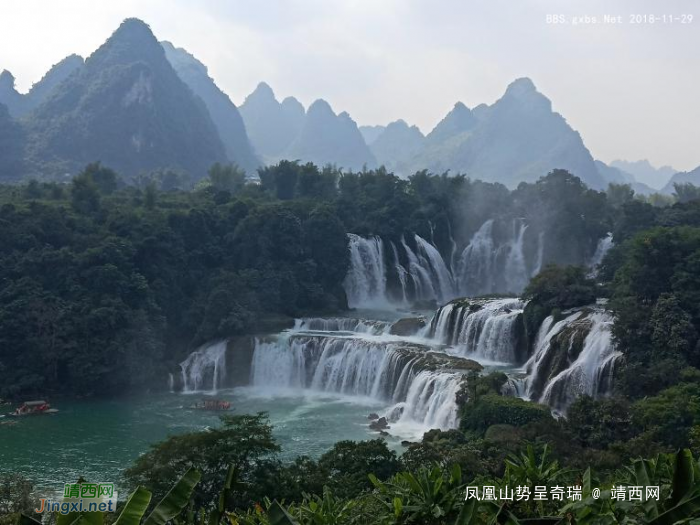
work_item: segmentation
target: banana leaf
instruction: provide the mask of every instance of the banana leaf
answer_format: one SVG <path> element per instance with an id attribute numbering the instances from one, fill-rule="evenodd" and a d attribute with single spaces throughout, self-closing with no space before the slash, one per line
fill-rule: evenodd
<path id="1" fill-rule="evenodd" d="M 195 487 L 201 478 L 201 473 L 191 467 L 180 479 L 159 503 L 144 522 L 144 525 L 163 525 L 178 515 L 188 504 Z"/>
<path id="2" fill-rule="evenodd" d="M 268 510 L 269 525 L 300 525 L 277 501 L 274 501 Z"/>
<path id="3" fill-rule="evenodd" d="M 143 487 L 139 486 L 129 497 L 123 509 L 114 525 L 139 525 L 147 509 L 152 497 L 152 493 Z"/>

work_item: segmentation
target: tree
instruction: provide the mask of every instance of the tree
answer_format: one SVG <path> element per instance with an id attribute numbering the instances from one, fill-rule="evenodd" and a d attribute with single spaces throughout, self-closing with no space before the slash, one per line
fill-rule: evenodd
<path id="1" fill-rule="evenodd" d="M 561 267 L 554 265 L 548 265 L 537 275 L 533 277 L 523 293 L 523 297 L 550 310 L 555 308 L 566 309 L 589 304 L 595 301 L 596 295 L 595 281 L 587 277 L 585 268 L 574 266 Z"/>
<path id="2" fill-rule="evenodd" d="M 87 215 L 97 213 L 100 209 L 101 198 L 99 190 L 92 177 L 86 173 L 82 173 L 73 179 L 71 190 L 71 196 L 73 209 L 78 213 Z"/>
<path id="3" fill-rule="evenodd" d="M 328 485 L 335 494 L 347 497 L 355 496 L 364 491 L 371 489 L 372 485 L 367 477 L 367 473 L 373 473 L 378 479 L 385 480 L 400 471 L 400 463 L 394 451 L 389 450 L 384 440 L 378 439 L 360 442 L 350 441 L 339 441 L 327 452 L 322 455 L 318 462 L 318 466 L 328 477 Z"/>
<path id="4" fill-rule="evenodd" d="M 695 186 L 691 183 L 673 183 L 674 191 L 673 195 L 677 202 L 684 203 L 700 200 L 700 187 Z"/>
<path id="5" fill-rule="evenodd" d="M 613 207 L 618 208 L 629 202 L 633 201 L 635 193 L 630 184 L 621 184 L 609 183 L 606 193 L 608 200 Z"/>
<path id="6" fill-rule="evenodd" d="M 112 194 L 120 186 L 121 182 L 116 172 L 108 167 L 102 166 L 100 162 L 96 162 L 87 165 L 81 174 L 90 178 L 94 183 L 101 194 L 106 195 Z"/>
<path id="7" fill-rule="evenodd" d="M 147 209 L 151 210 L 155 208 L 157 199 L 157 192 L 156 187 L 154 183 L 150 183 L 145 187 L 144 198 L 144 205 Z"/>
<path id="8" fill-rule="evenodd" d="M 266 459 L 278 452 L 279 448 L 274 439 L 266 414 L 260 412 L 256 415 L 221 416 L 222 427 L 175 436 L 153 446 L 149 452 L 141 456 L 124 474 L 133 485 L 144 485 L 156 495 L 164 495 L 169 488 L 170 480 L 175 479 L 193 467 L 202 473 L 201 481 L 195 490 L 195 500 L 199 506 L 205 506 L 214 501 L 224 483 L 230 465 L 242 475 L 239 481 L 244 482 L 251 479 L 257 466 Z M 248 505 L 247 494 L 238 493 L 232 506 Z"/>
<path id="9" fill-rule="evenodd" d="M 236 194 L 244 187 L 246 178 L 245 171 L 240 168 L 235 164 L 229 164 L 223 165 L 219 163 L 215 163 L 208 171 L 208 178 L 210 183 L 213 188 L 219 191 L 226 191 L 232 194 Z"/>
<path id="10" fill-rule="evenodd" d="M 531 279 L 522 296 L 529 301 L 524 310 L 524 317 L 526 332 L 530 343 L 534 342 L 534 337 L 543 320 L 552 313 L 554 309 L 561 310 L 588 305 L 595 302 L 597 292 L 595 282 L 587 276 L 585 268 L 573 266 L 562 267 L 554 265 L 547 265 L 541 272 Z"/>

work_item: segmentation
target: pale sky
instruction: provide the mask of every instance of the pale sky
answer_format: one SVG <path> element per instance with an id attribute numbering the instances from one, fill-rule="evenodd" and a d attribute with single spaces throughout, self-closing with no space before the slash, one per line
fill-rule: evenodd
<path id="1" fill-rule="evenodd" d="M 617 158 L 632 160 L 647 158 L 656 166 L 669 164 L 682 171 L 700 166 L 700 2 L 689 0 L 114 0 L 0 0 L 0 69 L 9 69 L 16 77 L 19 90 L 25 91 L 52 65 L 73 52 L 87 56 L 107 38 L 125 17 L 139 17 L 148 23 L 158 38 L 185 48 L 207 65 L 218 85 L 238 104 L 263 80 L 270 84 L 280 100 L 292 94 L 307 106 L 318 97 L 328 100 L 336 112 L 347 111 L 360 124 L 383 124 L 401 118 L 427 132 L 460 100 L 470 107 L 495 101 L 515 77 L 528 76 L 579 133 L 595 157 L 607 162 Z M 692 23 L 629 24 L 629 16 L 634 15 L 695 15 Z M 561 25 L 546 24 L 546 14 L 566 14 L 570 23 Z M 598 25 L 573 24 L 572 16 L 598 17 Z M 622 24 L 602 25 L 604 14 L 623 16 Z"/>

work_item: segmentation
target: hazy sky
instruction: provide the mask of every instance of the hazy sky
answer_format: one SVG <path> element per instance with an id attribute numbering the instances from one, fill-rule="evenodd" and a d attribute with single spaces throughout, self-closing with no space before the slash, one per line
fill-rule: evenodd
<path id="1" fill-rule="evenodd" d="M 12 70 L 21 91 L 29 88 L 53 64 L 72 52 L 87 56 L 99 46 L 126 17 L 139 17 L 148 22 L 158 38 L 187 49 L 209 67 L 210 74 L 238 105 L 261 79 L 271 84 L 279 99 L 292 94 L 308 106 L 316 98 L 325 97 L 337 112 L 347 110 L 359 124 L 384 124 L 400 117 L 428 132 L 459 99 L 470 107 L 499 98 L 510 80 L 527 75 L 580 134 L 595 157 L 602 160 L 647 158 L 655 165 L 670 164 L 683 171 L 700 165 L 700 2 L 689 0 L 187 0 L 1 0 L 0 5 L 0 68 Z M 547 25 L 546 14 L 573 16 L 622 15 L 622 25 Z M 694 23 L 630 25 L 630 14 L 664 15 L 694 14 Z"/>

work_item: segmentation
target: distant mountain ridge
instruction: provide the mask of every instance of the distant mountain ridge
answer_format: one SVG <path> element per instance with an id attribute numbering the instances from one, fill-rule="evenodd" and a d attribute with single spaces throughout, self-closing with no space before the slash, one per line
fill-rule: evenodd
<path id="1" fill-rule="evenodd" d="M 11 116 L 8 109 L 5 105 L 0 103 L 0 181 L 5 181 L 16 182 L 21 178 L 24 168 L 23 156 L 24 152 L 24 135 L 20 126 Z"/>
<path id="2" fill-rule="evenodd" d="M 648 194 L 665 184 L 676 171 L 668 166 L 654 168 L 648 161 L 603 163 L 595 160 L 581 138 L 528 77 L 512 81 L 501 98 L 491 105 L 481 104 L 471 109 L 459 101 L 428 134 L 400 119 L 385 126 L 360 126 L 345 112 L 335 113 L 328 102 L 320 98 L 307 109 L 293 96 L 278 102 L 271 87 L 262 81 L 238 108 L 210 77 L 206 66 L 185 50 L 167 42 L 159 43 L 147 25 L 138 19 L 128 19 L 86 60 L 73 54 L 57 64 L 25 95 L 18 92 L 11 72 L 0 73 L 0 103 L 7 107 L 0 117 L 0 153 L 5 153 L 3 179 L 31 176 L 46 178 L 73 174 L 87 163 L 99 160 L 129 178 L 157 168 L 179 168 L 200 179 L 214 162 L 235 162 L 251 174 L 257 167 L 284 159 L 335 165 L 350 171 L 383 165 L 403 177 L 419 171 L 462 173 L 474 179 L 502 183 L 512 188 L 524 181 L 534 181 L 557 167 L 569 170 L 594 189 L 605 189 L 610 182 L 631 184 L 637 193 Z"/>
<path id="3" fill-rule="evenodd" d="M 464 173 L 474 179 L 503 183 L 512 188 L 522 181 L 533 181 L 556 168 L 566 169 L 578 176 L 591 187 L 601 190 L 608 185 L 596 168 L 593 157 L 585 146 L 579 134 L 570 127 L 562 116 L 552 110 L 551 101 L 538 92 L 530 78 L 521 78 L 510 84 L 502 97 L 491 106 L 481 105 L 473 110 L 458 102 L 444 119 L 426 136 L 424 149 L 412 157 L 399 160 L 378 158 L 379 163 L 397 163 L 399 171 L 405 175 L 423 169 L 440 172 Z"/>
<path id="4" fill-rule="evenodd" d="M 262 81 L 239 108 L 252 144 L 258 155 L 268 164 L 281 159 L 302 128 L 306 112 L 301 103 L 293 97 L 288 97 L 281 102 L 278 102 L 271 87 Z"/>
<path id="5" fill-rule="evenodd" d="M 255 154 L 248 138 L 243 120 L 236 106 L 224 92 L 220 90 L 213 80 L 209 77 L 207 67 L 184 49 L 176 47 L 169 42 L 161 42 L 166 57 L 179 76 L 195 94 L 202 99 L 223 143 L 228 159 L 236 163 L 249 172 L 254 172 L 260 165 L 260 161 Z"/>
<path id="6" fill-rule="evenodd" d="M 319 165 L 332 164 L 345 169 L 356 170 L 377 165 L 376 160 L 357 125 L 345 112 L 336 115 L 330 105 L 323 99 L 316 100 L 306 112 L 299 101 L 291 96 L 279 103 L 270 85 L 261 82 L 242 104 L 240 110 L 254 148 L 266 163 L 274 163 L 283 159 L 314 163 Z"/>
<path id="7" fill-rule="evenodd" d="M 202 177 L 213 162 L 225 162 L 227 158 L 222 142 L 204 104 L 179 77 L 166 58 L 163 48 L 145 23 L 136 19 L 128 19 L 122 23 L 109 39 L 88 58 L 82 67 L 59 84 L 48 99 L 33 112 L 27 122 L 28 140 L 28 157 L 37 172 L 53 174 L 74 173 L 88 163 L 98 160 L 115 169 L 126 178 L 160 167 L 173 167 L 185 170 L 197 177 Z"/>
<path id="8" fill-rule="evenodd" d="M 669 180 L 665 186 L 661 189 L 661 193 L 669 194 L 673 194 L 675 190 L 674 184 L 680 184 L 689 183 L 700 188 L 700 165 L 698 167 L 688 172 L 679 172 L 674 174 Z"/>
<path id="9" fill-rule="evenodd" d="M 286 155 L 288 159 L 294 160 L 298 159 L 304 162 L 312 162 L 319 165 L 332 164 L 344 169 L 357 170 L 376 167 L 377 163 L 374 156 L 366 144 L 356 124 L 346 112 L 336 115 L 326 101 L 319 99 L 312 104 L 309 108 L 298 136 L 290 145 Z"/>
<path id="10" fill-rule="evenodd" d="M 634 176 L 636 180 L 645 184 L 657 190 L 661 189 L 678 170 L 670 166 L 663 166 L 659 168 L 653 167 L 647 159 L 636 161 L 615 160 L 610 163 L 610 166 L 617 168 Z"/>
<path id="11" fill-rule="evenodd" d="M 422 151 L 425 146 L 426 138 L 416 126 L 409 126 L 404 120 L 398 120 L 387 125 L 383 130 L 371 144 L 370 148 L 372 152 L 377 159 L 383 159 L 382 163 L 389 169 L 394 171 L 398 170 L 400 162 L 404 159 L 413 157 Z"/>

